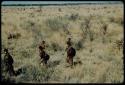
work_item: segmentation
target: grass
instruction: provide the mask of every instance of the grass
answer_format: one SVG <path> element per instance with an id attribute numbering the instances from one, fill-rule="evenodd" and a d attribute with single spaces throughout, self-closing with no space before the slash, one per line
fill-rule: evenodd
<path id="1" fill-rule="evenodd" d="M 31 8 L 26 8 L 22 11 L 17 8 L 6 8 L 2 7 L 2 22 L 1 26 L 2 44 L 1 60 L 4 57 L 3 52 L 3 48 L 7 47 L 10 53 L 14 59 L 14 69 L 16 70 L 22 67 L 23 73 L 15 77 L 9 77 L 3 70 L 2 72 L 3 80 L 18 83 L 22 82 L 27 83 L 122 83 L 124 78 L 123 73 L 124 75 L 123 64 L 123 47 L 119 50 L 114 42 L 123 39 L 123 5 L 121 4 L 117 5 L 113 4 L 114 5 L 95 5 L 87 6 L 89 5 L 69 6 L 62 6 L 38 7 L 30 9 Z M 74 58 L 74 62 L 77 64 L 72 68 L 64 66 L 67 65 L 66 60 L 66 54 L 65 50 L 66 46 L 66 41 L 68 37 L 71 37 L 73 42 L 73 46 L 76 50 L 76 55 Z M 38 47 L 39 43 L 43 40 L 45 40 L 47 45 L 46 52 L 50 55 L 50 59 L 48 62 L 50 68 L 44 68 L 40 62 Z M 21 36 L 15 39 L 7 39 L 9 33 L 15 34 L 20 32 Z M 77 63 L 79 60 L 82 64 Z"/>

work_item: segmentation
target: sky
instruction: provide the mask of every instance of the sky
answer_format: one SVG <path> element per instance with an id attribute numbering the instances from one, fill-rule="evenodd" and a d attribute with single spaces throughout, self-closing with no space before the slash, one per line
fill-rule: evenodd
<path id="1" fill-rule="evenodd" d="M 105 3 L 112 2 L 110 3 L 114 2 L 119 3 L 121 1 L 3 1 L 2 4 L 56 4 L 69 3 L 89 3 L 87 2 L 92 3 Z"/>

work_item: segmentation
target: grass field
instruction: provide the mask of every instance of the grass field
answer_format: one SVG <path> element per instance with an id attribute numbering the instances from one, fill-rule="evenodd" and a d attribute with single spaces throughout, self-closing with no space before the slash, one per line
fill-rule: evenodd
<path id="1" fill-rule="evenodd" d="M 124 23 L 123 12 L 124 14 L 123 8 L 123 4 L 114 4 L 110 5 L 104 4 L 106 5 L 92 5 L 60 6 L 56 6 L 34 7 L 4 7 L 4 5 L 1 9 L 2 13 L 1 14 L 1 23 L 2 51 L 1 56 L 3 60 L 3 48 L 7 47 L 14 60 L 14 69 L 23 68 L 23 73 L 15 77 L 9 78 L 3 71 L 2 74 L 5 79 L 9 79 L 10 81 L 14 80 L 14 82 L 18 83 L 22 82 L 27 83 L 122 83 L 124 79 L 123 60 L 123 46 L 119 46 L 116 42 L 121 40 L 123 43 L 123 27 Z M 76 55 L 74 58 L 74 62 L 77 64 L 73 68 L 65 67 L 66 63 L 66 54 L 65 50 L 66 46 L 66 41 L 68 37 L 71 37 L 73 42 L 73 46 L 76 50 Z M 48 63 L 49 67 L 48 69 L 44 68 L 40 62 L 38 47 L 39 43 L 43 40 L 45 40 L 47 45 L 46 52 L 50 55 L 50 59 Z M 9 33 L 14 34 L 21 34 L 16 38 L 8 39 Z M 77 63 L 79 61 L 83 62 L 81 64 Z"/>

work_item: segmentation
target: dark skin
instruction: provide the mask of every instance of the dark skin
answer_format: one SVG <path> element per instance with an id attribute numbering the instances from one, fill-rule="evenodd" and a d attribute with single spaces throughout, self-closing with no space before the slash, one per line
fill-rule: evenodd
<path id="1" fill-rule="evenodd" d="M 9 54 L 8 49 L 4 49 L 5 57 L 4 55 L 4 60 L 6 68 L 6 71 L 9 72 L 10 75 L 15 75 L 15 72 L 13 66 L 14 61 L 11 55 Z"/>
<path id="2" fill-rule="evenodd" d="M 69 55 L 69 51 L 72 45 L 71 42 L 71 38 L 68 38 L 68 40 L 66 44 L 67 44 L 67 49 L 66 47 L 67 55 L 67 60 L 66 58 L 67 63 L 69 63 L 72 67 L 73 63 L 73 56 L 71 55 Z"/>
<path id="3" fill-rule="evenodd" d="M 71 48 L 71 38 L 68 38 L 68 42 L 67 40 L 66 45 L 67 43 L 66 52 L 70 46 Z"/>
<path id="4" fill-rule="evenodd" d="M 71 46 L 71 38 L 68 38 L 67 45 Z"/>
<path id="5" fill-rule="evenodd" d="M 42 49 L 45 49 L 46 45 L 45 47 L 45 41 L 41 41 L 43 42 L 39 45 L 42 46 Z"/>
<path id="6" fill-rule="evenodd" d="M 45 66 L 47 66 L 47 63 L 49 55 L 45 53 L 46 52 L 42 49 L 45 49 L 41 46 L 39 46 L 40 58 L 41 56 L 42 61 L 40 62 L 43 62 L 44 67 Z"/>

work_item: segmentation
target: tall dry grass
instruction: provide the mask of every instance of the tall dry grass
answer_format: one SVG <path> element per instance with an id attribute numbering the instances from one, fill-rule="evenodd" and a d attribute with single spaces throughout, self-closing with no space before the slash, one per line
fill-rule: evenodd
<path id="1" fill-rule="evenodd" d="M 1 55 L 2 61 L 4 56 L 3 52 L 3 48 L 8 48 L 10 53 L 14 59 L 14 69 L 16 70 L 22 67 L 23 71 L 21 74 L 16 77 L 9 78 L 8 74 L 4 73 L 4 68 L 2 72 L 2 76 L 3 80 L 17 83 L 21 82 L 30 83 L 50 83 L 54 82 L 63 83 L 122 83 L 124 78 L 123 61 L 123 46 L 119 49 L 118 45 L 114 43 L 118 40 L 123 40 L 123 26 L 124 22 L 123 17 L 123 4 L 118 5 L 115 4 L 111 5 L 93 5 L 87 6 L 89 5 L 69 6 L 62 6 L 38 7 L 24 8 L 26 9 L 20 8 L 6 8 L 2 7 L 2 22 L 1 27 L 2 27 L 1 31 L 2 39 L 2 51 Z M 77 52 L 74 58 L 74 63 L 76 63 L 73 68 L 65 67 L 66 63 L 66 54 L 65 50 L 66 46 L 66 41 L 68 37 L 72 38 L 73 45 Z M 49 67 L 48 69 L 44 68 L 40 63 L 40 59 L 38 49 L 39 43 L 43 40 L 45 40 L 47 45 L 46 52 L 50 55 L 50 59 L 48 63 Z M 14 34 L 17 33 L 21 34 L 21 37 L 18 38 L 8 39 L 10 33 Z"/>

